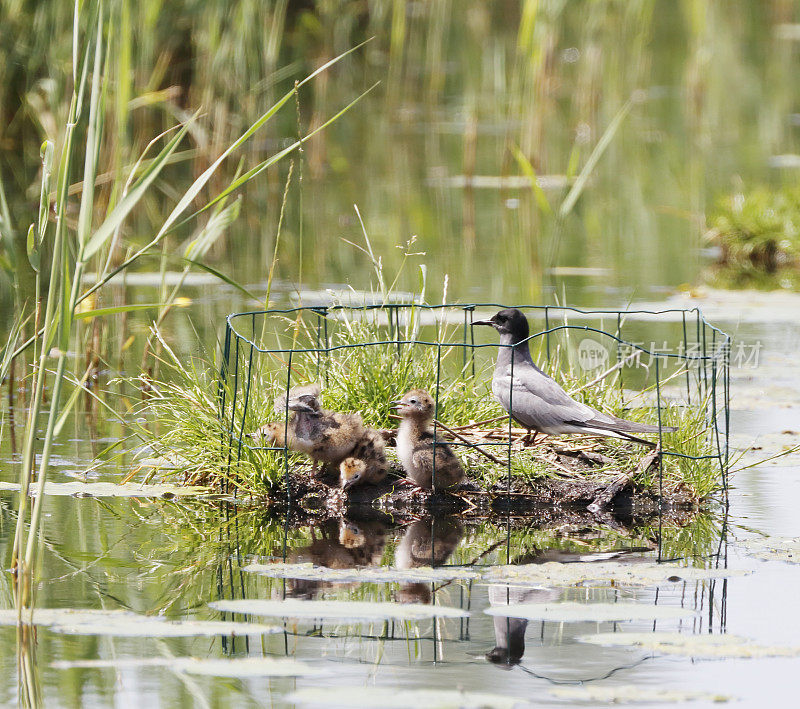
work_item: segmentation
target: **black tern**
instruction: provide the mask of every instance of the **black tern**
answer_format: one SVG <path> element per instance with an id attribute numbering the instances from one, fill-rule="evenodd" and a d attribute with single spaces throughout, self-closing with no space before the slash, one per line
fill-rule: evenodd
<path id="1" fill-rule="evenodd" d="M 591 434 L 625 439 L 653 447 L 653 443 L 637 437 L 632 433 L 658 433 L 658 426 L 625 420 L 599 411 L 570 397 L 564 389 L 533 362 L 527 341 L 529 334 L 528 321 L 519 309 L 509 308 L 500 311 L 489 320 L 476 321 L 472 324 L 492 326 L 500 334 L 501 342 L 492 381 L 492 392 L 507 412 L 521 425 L 530 431 L 552 435 L 571 433 Z M 674 427 L 662 426 L 661 431 L 675 431 Z"/>
<path id="2" fill-rule="evenodd" d="M 460 461 L 448 446 L 440 442 L 434 447 L 434 435 L 430 428 L 430 423 L 434 416 L 435 403 L 432 397 L 424 390 L 414 389 L 405 394 L 400 401 L 393 403 L 402 417 L 397 436 L 397 454 L 407 476 L 420 487 L 440 491 L 460 483 L 465 476 Z M 435 481 L 432 479 L 435 471 Z"/>

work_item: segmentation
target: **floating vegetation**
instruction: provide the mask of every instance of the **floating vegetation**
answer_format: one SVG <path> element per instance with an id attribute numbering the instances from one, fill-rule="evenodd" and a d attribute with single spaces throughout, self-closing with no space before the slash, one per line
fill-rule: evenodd
<path id="1" fill-rule="evenodd" d="M 388 583 L 392 582 L 409 583 L 440 582 L 477 579 L 481 576 L 478 571 L 464 568 L 452 567 L 435 568 L 422 566 L 411 569 L 401 569 L 386 567 L 380 567 L 337 569 L 318 566 L 310 563 L 275 563 L 271 564 L 250 564 L 242 570 L 276 578 L 289 578 L 330 582 Z"/>
<path id="2" fill-rule="evenodd" d="M 579 584 L 602 584 L 653 585 L 668 582 L 694 581 L 746 575 L 748 571 L 731 569 L 703 568 L 646 562 L 638 562 L 634 559 L 632 563 L 612 562 L 568 563 L 549 562 L 540 564 L 532 564 L 501 566 L 494 567 L 483 573 L 483 580 L 489 582 L 522 585 L 545 584 L 549 585 L 568 586 Z"/>
<path id="3" fill-rule="evenodd" d="M 71 661 L 59 661 L 51 663 L 51 667 L 58 669 L 132 669 L 148 667 L 160 667 L 171 671 L 189 674 L 219 677 L 244 678 L 253 677 L 289 677 L 314 674 L 319 674 L 319 669 L 302 662 L 287 658 L 254 657 L 238 658 L 202 659 L 190 657 L 178 657 L 167 660 L 163 658 L 121 658 Z"/>
<path id="4" fill-rule="evenodd" d="M 158 621 L 158 618 L 152 618 L 121 609 L 82 609 L 60 608 L 35 608 L 32 614 L 28 611 L 22 612 L 22 622 L 26 624 L 32 624 L 44 626 L 71 623 L 86 623 L 107 622 L 111 623 L 135 619 L 145 622 Z M 18 613 L 16 609 L 0 609 L 0 625 L 18 625 Z"/>
<path id="5" fill-rule="evenodd" d="M 36 625 L 47 626 L 54 632 L 81 635 L 103 635 L 137 637 L 178 637 L 232 635 L 260 635 L 283 631 L 281 627 L 247 623 L 219 621 L 168 620 L 161 616 L 146 616 L 123 610 L 66 609 L 38 608 L 34 610 L 32 623 Z M 0 610 L 0 625 L 17 625 L 17 611 L 13 609 Z M 27 622 L 28 614 L 24 613 L 22 622 Z"/>
<path id="6" fill-rule="evenodd" d="M 185 658 L 177 658 L 169 663 L 177 672 L 196 675 L 237 678 L 294 676 L 319 674 L 320 670 L 302 662 L 291 659 L 262 657 L 248 657 L 242 658 L 207 659 Z"/>
<path id="7" fill-rule="evenodd" d="M 796 564 L 800 563 L 800 538 L 768 537 L 745 540 L 742 545 L 750 555 L 763 560 L 778 560 Z"/>
<path id="8" fill-rule="evenodd" d="M 695 610 L 670 606 L 658 606 L 627 602 L 615 603 L 592 603 L 559 602 L 555 603 L 528 603 L 493 606 L 484 610 L 487 615 L 536 620 L 562 622 L 614 622 L 648 620 L 667 620 L 688 618 L 696 614 Z"/>
<path id="9" fill-rule="evenodd" d="M 553 687 L 548 689 L 549 693 L 554 697 L 592 702 L 609 703 L 642 703 L 647 702 L 670 703 L 679 703 L 693 701 L 726 702 L 731 700 L 731 696 L 698 691 L 682 690 L 677 690 L 670 688 L 644 688 L 633 685 L 600 686 L 595 685 L 578 687 Z"/>
<path id="10" fill-rule="evenodd" d="M 59 496 L 92 497 L 159 497 L 166 498 L 195 496 L 207 494 L 211 491 L 207 487 L 166 484 L 115 483 L 103 482 L 88 483 L 75 481 L 62 483 L 50 482 L 45 482 L 44 495 Z M 0 491 L 20 492 L 20 487 L 19 483 L 0 482 Z M 29 495 L 36 496 L 38 491 L 32 484 L 29 488 Z"/>
<path id="11" fill-rule="evenodd" d="M 424 707 L 432 709 L 511 709 L 522 706 L 530 706 L 529 702 L 520 698 L 490 693 L 463 692 L 455 690 L 392 688 L 393 687 L 337 687 L 334 692 L 327 688 L 306 688 L 295 691 L 287 697 L 287 701 L 298 704 L 316 704 L 328 706 L 365 707 L 383 707 L 388 709 L 414 707 Z"/>
<path id="12" fill-rule="evenodd" d="M 467 617 L 469 613 L 458 608 L 436 605 L 357 601 L 303 601 L 294 599 L 276 600 L 243 599 L 215 601 L 208 605 L 218 611 L 264 616 L 303 619 L 334 619 L 352 622 L 390 620 L 419 620 L 436 617 L 460 618 Z"/>
<path id="13" fill-rule="evenodd" d="M 712 569 L 643 562 L 625 563 L 613 562 L 569 563 L 550 562 L 516 565 L 494 566 L 484 570 L 456 567 L 399 569 L 387 567 L 349 568 L 330 568 L 307 563 L 250 564 L 242 570 L 275 578 L 288 578 L 327 582 L 388 583 L 443 582 L 457 580 L 463 581 L 480 579 L 484 582 L 527 586 L 536 585 L 559 586 L 610 584 L 649 586 L 670 582 L 694 581 L 748 575 L 749 571 L 734 569 Z"/>
<path id="14" fill-rule="evenodd" d="M 100 635 L 134 637 L 150 637 L 154 638 L 228 635 L 237 636 L 270 634 L 283 631 L 281 627 L 241 622 L 177 620 L 163 620 L 138 616 L 121 618 L 112 622 L 105 620 L 64 624 L 54 624 L 50 628 L 53 632 L 76 635 Z"/>
<path id="15" fill-rule="evenodd" d="M 800 646 L 783 646 L 761 645 L 743 637 L 732 635 L 713 635 L 709 634 L 695 635 L 662 632 L 640 633 L 619 632 L 617 633 L 602 633 L 578 637 L 578 641 L 605 646 L 633 646 L 664 654 L 721 659 L 734 658 L 795 657 L 800 655 Z"/>

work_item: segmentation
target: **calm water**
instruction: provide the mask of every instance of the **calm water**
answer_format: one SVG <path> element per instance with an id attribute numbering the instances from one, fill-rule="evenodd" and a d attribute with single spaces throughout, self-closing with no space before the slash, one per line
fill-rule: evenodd
<path id="1" fill-rule="evenodd" d="M 702 215 L 708 205 L 741 178 L 746 182 L 778 180 L 769 156 L 797 151 L 795 46 L 774 36 L 786 13 L 760 13 L 756 2 L 723 7 L 685 2 L 686 18 L 655 2 L 649 21 L 598 2 L 559 10 L 559 3 L 543 3 L 542 26 L 553 42 L 546 61 L 533 70 L 514 54 L 518 28 L 475 7 L 457 19 L 440 61 L 442 83 L 420 89 L 426 35 L 414 36 L 399 75 L 378 61 L 354 59 L 343 72 L 347 89 L 381 79 L 385 84 L 309 150 L 302 188 L 292 188 L 277 270 L 279 301 L 304 303 L 326 288 L 375 288 L 372 265 L 342 238 L 363 243 L 353 204 L 357 203 L 390 282 L 402 261 L 396 246 L 419 237 L 397 285 L 407 291 L 419 288 L 418 263 L 426 263 L 428 300 L 441 299 L 447 274 L 449 301 L 566 302 L 575 305 L 621 307 L 632 301 L 662 302 L 678 285 L 703 279 Z M 41 607 L 120 608 L 177 618 L 220 618 L 207 604 L 220 598 L 312 598 L 432 601 L 469 610 L 469 618 L 389 624 L 290 621 L 276 634 L 255 638 L 152 639 L 69 635 L 38 629 L 34 665 L 46 706 L 283 706 L 295 689 L 326 688 L 360 687 L 464 689 L 520 697 L 538 705 L 570 703 L 548 693 L 555 686 L 629 684 L 719 692 L 741 700 L 737 706 L 794 706 L 797 659 L 695 661 L 625 648 L 605 648 L 577 642 L 575 637 L 600 631 L 653 630 L 654 623 L 527 623 L 503 624 L 484 613 L 503 590 L 477 582 L 410 586 L 406 584 L 325 585 L 268 579 L 240 571 L 246 561 L 284 558 L 334 566 L 406 564 L 409 547 L 426 563 L 488 565 L 653 545 L 654 524 L 620 530 L 590 519 L 564 527 L 559 520 L 390 520 L 358 517 L 296 524 L 254 509 L 195 501 L 51 498 L 45 510 Z M 718 507 L 681 527 L 665 522 L 664 549 L 691 562 L 752 570 L 753 574 L 721 581 L 594 589 L 555 587 L 537 591 L 539 599 L 633 602 L 692 608 L 697 614 L 686 621 L 658 621 L 654 628 L 692 634 L 731 633 L 764 643 L 795 644 L 800 631 L 796 602 L 800 566 L 748 557 L 740 542 L 756 533 L 800 536 L 800 467 L 794 457 L 737 474 L 728 514 Z M 763 434 L 773 448 L 796 442 L 800 419 L 797 305 L 767 298 L 759 305 L 733 298 L 716 303 L 710 319 L 749 345 L 763 343 L 757 367 L 734 369 L 734 441 L 740 446 Z M 247 190 L 240 218 L 214 265 L 261 292 L 273 246 L 283 175 L 277 174 Z M 574 149 L 585 157 L 634 91 L 640 91 L 573 210 L 563 217 L 545 215 L 529 190 L 496 179 L 521 173 L 506 148 L 518 144 L 541 175 L 565 176 Z M 185 289 L 192 306 L 172 313 L 164 328 L 182 356 L 214 351 L 225 313 L 253 306 L 231 288 L 203 279 Z M 172 672 L 171 659 L 187 656 L 289 656 L 313 664 L 314 675 L 292 679 L 216 679 Z M 89 411 L 75 417 L 55 449 L 54 481 L 81 479 L 98 454 L 125 434 L 121 425 Z M 135 369 L 147 320 L 131 317 L 126 325 L 109 320 L 111 341 L 137 337 L 132 349 L 110 364 L 110 375 Z M 0 655 L 0 703 L 15 703 L 17 694 L 13 628 L 0 627 L 4 650 Z M 17 499 L 7 491 L 0 494 L 0 551 L 8 565 Z M 158 667 L 54 668 L 52 662 L 160 657 Z M 0 448 L 0 478 L 16 480 L 12 437 L 6 428 Z M 152 302 L 158 298 L 151 281 L 115 292 L 131 301 Z M 119 480 L 129 472 L 124 464 L 99 464 L 87 479 Z M 524 634 L 524 651 L 516 665 L 497 665 L 486 658 L 512 645 L 519 656 Z M 464 173 L 491 177 L 487 187 L 459 187 Z M 545 190 L 555 213 L 567 195 L 564 187 Z M 11 607 L 10 576 L 1 575 L 2 606 Z M 505 100 L 516 80 L 526 86 L 525 100 Z M 359 543 L 342 544 L 342 529 L 350 528 Z M 484 49 L 484 64 L 468 61 L 477 46 Z M 353 97 L 325 96 L 326 108 Z M 631 556 L 655 559 L 655 550 Z M 315 175 L 315 159 L 328 166 Z"/>

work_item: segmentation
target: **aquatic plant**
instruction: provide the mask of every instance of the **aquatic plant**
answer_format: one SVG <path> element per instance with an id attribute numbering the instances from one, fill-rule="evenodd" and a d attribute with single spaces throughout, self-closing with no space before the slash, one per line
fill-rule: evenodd
<path id="1" fill-rule="evenodd" d="M 708 218 L 709 230 L 705 237 L 721 247 L 720 263 L 723 269 L 720 276 L 737 285 L 780 285 L 780 278 L 787 278 L 787 272 L 796 267 L 800 258 L 800 186 L 787 185 L 778 188 L 760 187 L 740 191 L 721 198 Z"/>

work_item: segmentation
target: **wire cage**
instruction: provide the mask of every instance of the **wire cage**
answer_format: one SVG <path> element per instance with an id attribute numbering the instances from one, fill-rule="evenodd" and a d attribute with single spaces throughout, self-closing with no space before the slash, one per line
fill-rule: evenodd
<path id="1" fill-rule="evenodd" d="M 507 413 L 502 424 L 509 434 L 504 439 L 480 443 L 445 440 L 444 425 L 471 404 L 480 406 L 491 401 L 489 386 L 493 363 L 500 347 L 494 331 L 473 324 L 508 306 L 495 303 L 445 304 L 391 303 L 341 304 L 243 312 L 227 316 L 217 391 L 224 457 L 223 492 L 236 492 L 238 469 L 244 460 L 259 462 L 265 454 L 282 468 L 287 494 L 291 500 L 292 450 L 253 439 L 252 432 L 266 422 L 265 411 L 289 426 L 288 404 L 279 415 L 273 411 L 272 399 L 297 385 L 319 382 L 324 392 L 336 389 L 335 401 L 342 409 L 361 412 L 369 426 L 387 426 L 390 402 L 414 386 L 428 389 L 435 401 L 434 444 L 499 450 L 505 454 L 507 489 L 511 491 L 517 425 Z M 699 309 L 631 310 L 594 310 L 569 307 L 527 305 L 518 307 L 528 318 L 531 334 L 527 341 L 534 359 L 558 381 L 569 372 L 584 392 L 612 380 L 625 410 L 647 411 L 650 421 L 657 426 L 659 497 L 662 483 L 664 456 L 690 461 L 711 461 L 718 470 L 719 489 L 727 496 L 728 484 L 730 415 L 730 336 L 706 321 Z M 694 411 L 704 422 L 702 433 L 687 450 L 678 438 L 665 436 L 667 411 Z"/>

